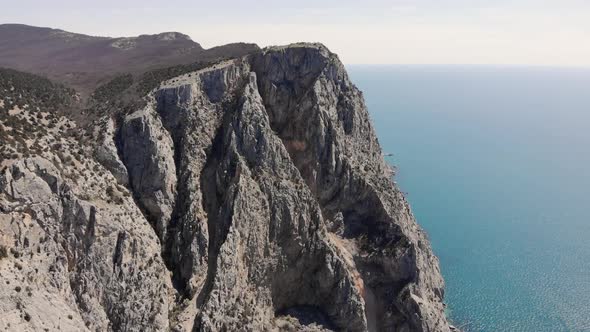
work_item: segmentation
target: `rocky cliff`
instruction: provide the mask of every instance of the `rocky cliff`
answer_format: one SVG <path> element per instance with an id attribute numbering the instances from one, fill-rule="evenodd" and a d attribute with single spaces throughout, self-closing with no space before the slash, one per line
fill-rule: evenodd
<path id="1" fill-rule="evenodd" d="M 59 125 L 51 130 L 41 130 L 23 145 L 41 145 L 36 153 L 14 151 L 16 158 L 4 161 L 0 176 L 0 328 L 23 331 L 41 330 L 144 331 L 449 331 L 443 307 L 443 283 L 437 261 L 424 234 L 415 221 L 406 200 L 391 179 L 393 172 L 384 160 L 360 91 L 351 82 L 337 57 L 320 44 L 297 44 L 270 48 L 182 75 L 162 83 L 145 97 L 144 106 L 126 114 L 116 113 L 100 116 L 83 136 L 63 134 L 77 125 L 65 117 L 55 120 Z M 10 98 L 5 98 L 2 111 L 22 122 L 43 126 L 36 115 L 44 110 L 13 106 Z M 15 134 L 5 120 L 0 129 Z"/>

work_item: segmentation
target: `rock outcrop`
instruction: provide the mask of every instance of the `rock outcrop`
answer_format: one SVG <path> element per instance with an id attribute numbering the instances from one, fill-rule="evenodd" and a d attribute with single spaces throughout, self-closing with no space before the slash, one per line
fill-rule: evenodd
<path id="1" fill-rule="evenodd" d="M 393 170 L 385 163 L 360 91 L 351 83 L 338 57 L 319 44 L 299 44 L 272 48 L 170 79 L 146 96 L 146 106 L 116 120 L 102 118 L 101 130 L 95 130 L 96 144 L 75 169 L 66 171 L 59 158 L 52 158 L 51 152 L 11 163 L 0 173 L 0 242 L 8 256 L 0 259 L 0 273 L 6 282 L 0 286 L 0 313 L 7 318 L 0 328 L 138 331 L 158 330 L 205 331 L 449 331 L 443 307 L 443 283 L 436 259 L 422 230 L 418 226 L 403 195 L 392 181 Z M 65 175 L 77 171 L 84 180 L 73 180 Z"/>

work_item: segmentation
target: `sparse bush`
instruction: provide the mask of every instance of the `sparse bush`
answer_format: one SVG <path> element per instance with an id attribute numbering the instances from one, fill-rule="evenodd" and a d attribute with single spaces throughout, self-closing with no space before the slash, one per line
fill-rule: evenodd
<path id="1" fill-rule="evenodd" d="M 8 257 L 8 251 L 6 247 L 7 246 L 1 245 L 0 246 L 0 260 L 1 260 Z"/>

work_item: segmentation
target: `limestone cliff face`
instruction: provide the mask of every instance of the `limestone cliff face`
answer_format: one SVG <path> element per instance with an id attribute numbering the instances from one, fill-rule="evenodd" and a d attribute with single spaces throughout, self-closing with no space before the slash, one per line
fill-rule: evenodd
<path id="1" fill-rule="evenodd" d="M 350 81 L 340 60 L 320 44 L 300 44 L 266 49 L 246 57 L 228 61 L 166 81 L 147 97 L 147 106 L 115 121 L 105 117 L 92 154 L 74 170 L 96 185 L 81 184 L 69 178 L 52 161 L 51 154 L 21 160 L 6 167 L 0 175 L 0 242 L 12 252 L 0 262 L 0 272 L 9 284 L 0 285 L 0 313 L 11 315 L 11 326 L 31 330 L 60 327 L 69 330 L 284 331 L 449 331 L 443 308 L 443 283 L 436 259 L 422 230 L 417 226 L 406 201 L 391 179 L 392 172 L 384 160 L 361 94 Z"/>

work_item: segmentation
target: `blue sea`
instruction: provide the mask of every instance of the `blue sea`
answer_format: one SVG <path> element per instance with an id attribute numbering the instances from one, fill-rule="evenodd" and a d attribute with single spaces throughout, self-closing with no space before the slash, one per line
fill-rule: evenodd
<path id="1" fill-rule="evenodd" d="M 474 66 L 349 66 L 348 70 L 353 81 L 363 92 L 384 152 L 395 154 L 388 160 L 398 168 L 396 180 L 407 197 L 419 222 L 429 235 L 446 281 L 446 297 L 449 319 L 466 331 L 590 331 L 590 69 Z"/>

